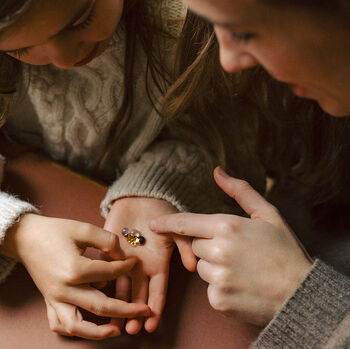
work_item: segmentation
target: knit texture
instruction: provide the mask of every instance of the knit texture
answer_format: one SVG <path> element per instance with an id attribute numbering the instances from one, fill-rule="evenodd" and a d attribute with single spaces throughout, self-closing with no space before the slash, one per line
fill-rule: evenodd
<path id="1" fill-rule="evenodd" d="M 24 73 L 23 90 L 27 93 L 13 105 L 5 129 L 10 136 L 27 144 L 37 146 L 45 151 L 50 157 L 86 174 L 91 174 L 105 147 L 106 140 L 121 105 L 123 94 L 125 39 L 125 33 L 122 25 L 120 25 L 105 52 L 87 65 L 82 67 L 62 70 L 51 65 L 45 66 L 33 66 L 23 65 Z M 134 109 L 128 127 L 124 130 L 118 146 L 99 173 L 100 177 L 111 185 L 101 207 L 105 218 L 114 200 L 132 196 L 152 197 L 166 200 L 180 210 L 191 210 L 197 212 L 223 212 L 228 210 L 227 205 L 222 205 L 208 165 L 198 148 L 182 140 L 181 134 L 172 134 L 165 126 L 149 98 L 146 85 L 150 87 L 152 96 L 159 98 L 155 101 L 159 106 L 162 101 L 162 96 L 154 84 L 146 84 L 147 60 L 142 45 L 138 44 L 135 54 L 134 91 Z M 162 2 L 158 0 L 147 0 L 151 14 L 156 22 L 175 36 L 181 31 L 187 8 L 181 1 L 169 0 Z M 0 198 L 0 207 L 16 207 L 16 213 L 3 211 L 0 215 L 1 236 L 5 236 L 6 230 L 23 212 L 35 210 L 31 205 L 4 194 Z M 161 43 L 170 64 L 174 58 L 176 45 L 170 37 L 168 42 Z M 159 13 L 163 16 L 164 21 L 156 20 Z"/>
<path id="2" fill-rule="evenodd" d="M 258 339 L 251 347 L 253 349 L 263 348 L 270 349 L 301 349 L 318 349 L 325 348 L 329 339 L 346 318 L 349 317 L 350 309 L 350 279 L 339 273 L 319 260 L 316 260 L 312 269 L 295 293 L 285 304 L 281 310 L 261 334 Z M 338 333 L 343 340 L 339 348 L 348 348 L 344 343 L 349 343 L 350 334 L 349 327 L 344 326 L 343 330 Z"/>
<path id="3" fill-rule="evenodd" d="M 3 192 L 0 192 L 0 244 L 2 244 L 8 229 L 19 220 L 22 215 L 29 212 L 38 213 L 38 211 L 35 207 L 28 203 L 20 200 Z M 17 262 L 9 258 L 0 255 L 0 284 L 7 277 Z"/>

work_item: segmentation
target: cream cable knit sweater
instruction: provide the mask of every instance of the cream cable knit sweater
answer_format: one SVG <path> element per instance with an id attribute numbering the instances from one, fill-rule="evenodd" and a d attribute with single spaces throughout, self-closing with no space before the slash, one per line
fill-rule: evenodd
<path id="1" fill-rule="evenodd" d="M 125 42 L 123 29 L 119 29 L 114 36 L 108 49 L 99 57 L 86 66 L 67 70 L 61 70 L 52 66 L 34 67 L 23 66 L 25 73 L 30 71 L 30 82 L 27 94 L 20 104 L 13 107 L 6 129 L 9 134 L 26 143 L 39 145 L 43 149 L 54 159 L 87 173 L 93 168 L 103 149 L 111 124 L 119 109 L 122 96 L 122 84 Z M 211 195 L 207 181 L 211 178 L 207 166 L 198 149 L 180 140 L 180 136 L 166 136 L 171 133 L 165 129 L 162 121 L 150 102 L 146 92 L 145 83 L 146 59 L 142 48 L 138 47 L 136 54 L 135 93 L 135 108 L 131 122 L 123 136 L 120 148 L 114 151 L 122 156 L 118 168 L 115 160 L 111 159 L 100 174 L 111 179 L 112 184 L 101 206 L 102 214 L 106 217 L 113 200 L 128 196 L 141 196 L 158 198 L 167 200 L 180 210 L 191 210 L 199 212 L 207 212 L 214 207 L 218 211 L 215 189 Z M 33 206 L 1 191 L 0 196 L 0 244 L 7 230 L 24 212 L 37 211 Z M 161 10 L 167 21 L 169 30 L 174 34 L 178 33 L 187 10 L 180 0 L 168 0 Z M 0 282 L 4 279 L 14 264 L 11 260 L 0 256 Z M 159 0 L 149 0 L 154 14 L 158 12 Z M 171 51 L 175 44 L 169 42 L 169 57 L 173 56 Z M 204 187 L 206 191 L 202 193 Z"/>

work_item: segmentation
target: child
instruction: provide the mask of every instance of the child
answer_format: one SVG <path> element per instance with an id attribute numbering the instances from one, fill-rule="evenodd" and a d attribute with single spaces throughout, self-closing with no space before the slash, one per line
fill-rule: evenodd
<path id="1" fill-rule="evenodd" d="M 45 298 L 50 326 L 60 333 L 92 339 L 101 339 L 120 334 L 120 326 L 113 324 L 98 326 L 83 320 L 77 306 L 108 317 L 132 318 L 146 316 L 145 328 L 150 332 L 156 330 L 165 300 L 169 261 L 172 249 L 169 239 L 157 236 L 148 230 L 148 221 L 158 215 L 186 210 L 206 211 L 217 204 L 208 185 L 206 194 L 198 190 L 206 181 L 207 166 L 197 148 L 186 142 L 165 127 L 157 111 L 164 91 L 172 77 L 173 49 L 187 8 L 179 1 L 158 1 L 89 0 L 50 2 L 39 0 L 5 0 L 0 4 L 0 61 L 3 119 L 7 118 L 5 130 L 7 135 L 27 144 L 37 146 L 53 158 L 87 174 L 96 175 L 111 184 L 108 192 L 101 206 L 107 228 L 112 234 L 84 223 L 40 216 L 35 207 L 3 192 L 0 193 L 1 280 L 5 279 L 18 259 L 23 263 Z M 132 302 L 147 303 L 151 310 L 144 304 L 127 304 L 121 301 L 103 297 L 99 291 L 87 285 L 92 282 L 107 281 L 132 268 L 135 260 L 96 263 L 87 269 L 88 261 L 80 256 L 80 246 L 94 246 L 108 253 L 115 259 L 137 255 L 142 261 L 132 276 Z M 134 248 L 120 235 L 123 227 L 140 230 L 147 241 L 145 246 Z M 195 269 L 195 259 L 190 248 L 189 239 L 175 238 L 185 265 L 189 270 Z M 141 329 L 142 321 L 138 319 L 127 322 L 126 329 L 129 333 L 136 333 Z"/>

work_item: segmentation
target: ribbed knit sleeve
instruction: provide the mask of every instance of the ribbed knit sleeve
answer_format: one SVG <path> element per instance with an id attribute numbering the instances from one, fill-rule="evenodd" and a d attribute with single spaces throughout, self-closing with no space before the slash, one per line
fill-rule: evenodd
<path id="1" fill-rule="evenodd" d="M 202 154 L 195 146 L 179 141 L 164 141 L 155 144 L 142 154 L 139 160 L 129 165 L 124 172 L 109 189 L 105 199 L 102 203 L 101 207 L 103 216 L 106 217 L 114 200 L 126 197 L 138 196 L 145 197 L 149 197 L 166 200 L 180 211 L 205 212 L 215 212 L 226 211 L 227 207 L 222 203 L 221 198 L 212 179 L 212 174 Z"/>
<path id="2" fill-rule="evenodd" d="M 349 318 L 350 310 L 350 279 L 339 273 L 319 260 L 316 260 L 312 269 L 295 293 L 285 304 L 281 310 L 261 334 L 257 340 L 251 347 L 253 349 L 263 348 L 270 349 L 296 349 L 347 348 L 350 343 L 350 321 L 345 320 Z M 336 332 L 340 341 L 333 337 Z M 330 346 L 330 340 L 337 344 Z"/>
<path id="3" fill-rule="evenodd" d="M 12 225 L 16 223 L 21 216 L 25 213 L 30 212 L 38 212 L 36 208 L 30 204 L 26 202 L 20 200 L 4 192 L 0 192 L 0 246 L 4 240 L 7 231 Z M 7 257 L 0 255 L 0 283 L 3 282 L 10 273 L 17 262 Z M 4 166 L 5 162 L 4 158 L 0 156 L 0 185 L 3 178 Z"/>

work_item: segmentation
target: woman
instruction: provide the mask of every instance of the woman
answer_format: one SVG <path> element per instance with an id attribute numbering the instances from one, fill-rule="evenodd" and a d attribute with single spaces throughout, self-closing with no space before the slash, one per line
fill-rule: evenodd
<path id="1" fill-rule="evenodd" d="M 267 326 L 252 347 L 261 348 L 346 348 L 350 340 L 350 279 L 340 274 L 320 260 L 313 261 L 307 254 L 275 207 L 270 204 L 246 182 L 228 176 L 222 169 L 218 168 L 213 172 L 217 184 L 238 203 L 250 218 L 226 215 L 212 215 L 178 214 L 161 217 L 149 223 L 155 232 L 173 232 L 194 237 L 193 251 L 200 259 L 197 266 L 198 274 L 209 283 L 208 292 L 209 301 L 215 309 L 231 314 L 237 315 L 250 322 Z M 349 94 L 350 90 L 350 55 L 349 26 L 350 6 L 349 1 L 296 1 L 292 3 L 275 0 L 258 1 L 222 0 L 187 0 L 192 10 L 213 24 L 220 46 L 220 60 L 225 70 L 231 73 L 261 65 L 276 79 L 287 84 L 295 95 L 316 100 L 323 110 L 335 117 L 344 117 L 350 114 Z M 330 166 L 324 170 L 334 174 L 336 184 L 345 183 L 349 175 L 343 173 L 346 165 L 339 162 L 337 167 Z M 338 143 L 337 139 L 328 137 L 335 128 L 330 127 L 319 141 L 318 157 L 329 155 L 322 153 L 323 143 Z M 340 124 L 338 136 L 344 142 L 342 148 L 348 149 L 349 132 L 346 137 L 343 130 L 350 131 L 345 118 Z M 320 119 L 313 118 L 313 129 L 322 128 L 323 121 L 318 113 L 314 112 Z M 332 156 L 331 166 L 342 157 L 338 153 L 347 154 L 340 148 Z M 300 117 L 294 122 L 303 128 L 310 119 L 305 114 L 305 123 L 300 123 Z M 283 129 L 283 121 L 279 120 L 276 128 Z M 311 130 L 308 138 L 314 135 Z M 328 123 L 331 127 L 336 121 Z M 260 93 L 269 93 L 266 89 Z"/>
<path id="2" fill-rule="evenodd" d="M 78 306 L 102 316 L 117 318 L 127 318 L 126 331 L 134 335 L 141 330 L 145 316 L 145 329 L 151 333 L 157 328 L 164 305 L 172 246 L 171 240 L 154 235 L 148 228 L 148 221 L 158 215 L 186 209 L 205 211 L 210 209 L 215 199 L 201 196 L 197 184 L 206 180 L 207 167 L 197 149 L 166 128 L 157 111 L 162 95 L 172 78 L 171 65 L 175 56 L 171 49 L 181 29 L 187 8 L 179 1 L 156 1 L 89 0 L 50 2 L 39 0 L 5 0 L 0 4 L 0 88 L 3 120 L 7 117 L 5 129 L 6 134 L 43 150 L 53 158 L 110 184 L 109 191 L 101 206 L 106 221 L 105 229 L 116 234 L 82 223 L 40 216 L 33 206 L 3 192 L 0 193 L 0 281 L 4 280 L 18 259 L 25 265 L 46 301 L 50 326 L 57 333 L 91 339 L 102 339 L 120 334 L 122 322 L 114 319 L 110 324 L 98 326 L 82 319 Z M 132 268 L 135 262 L 134 258 L 125 262 L 95 263 L 81 256 L 86 247 L 91 245 L 109 253 L 109 257 L 116 259 L 136 256 L 142 261 L 131 272 L 132 290 L 131 305 L 104 295 L 89 285 L 93 282 L 107 281 Z M 145 246 L 133 248 L 121 234 L 124 227 L 141 231 L 146 240 Z M 196 263 L 187 239 L 176 239 L 186 268 L 193 270 Z M 117 294 L 120 299 L 129 299 L 130 285 Z"/>

